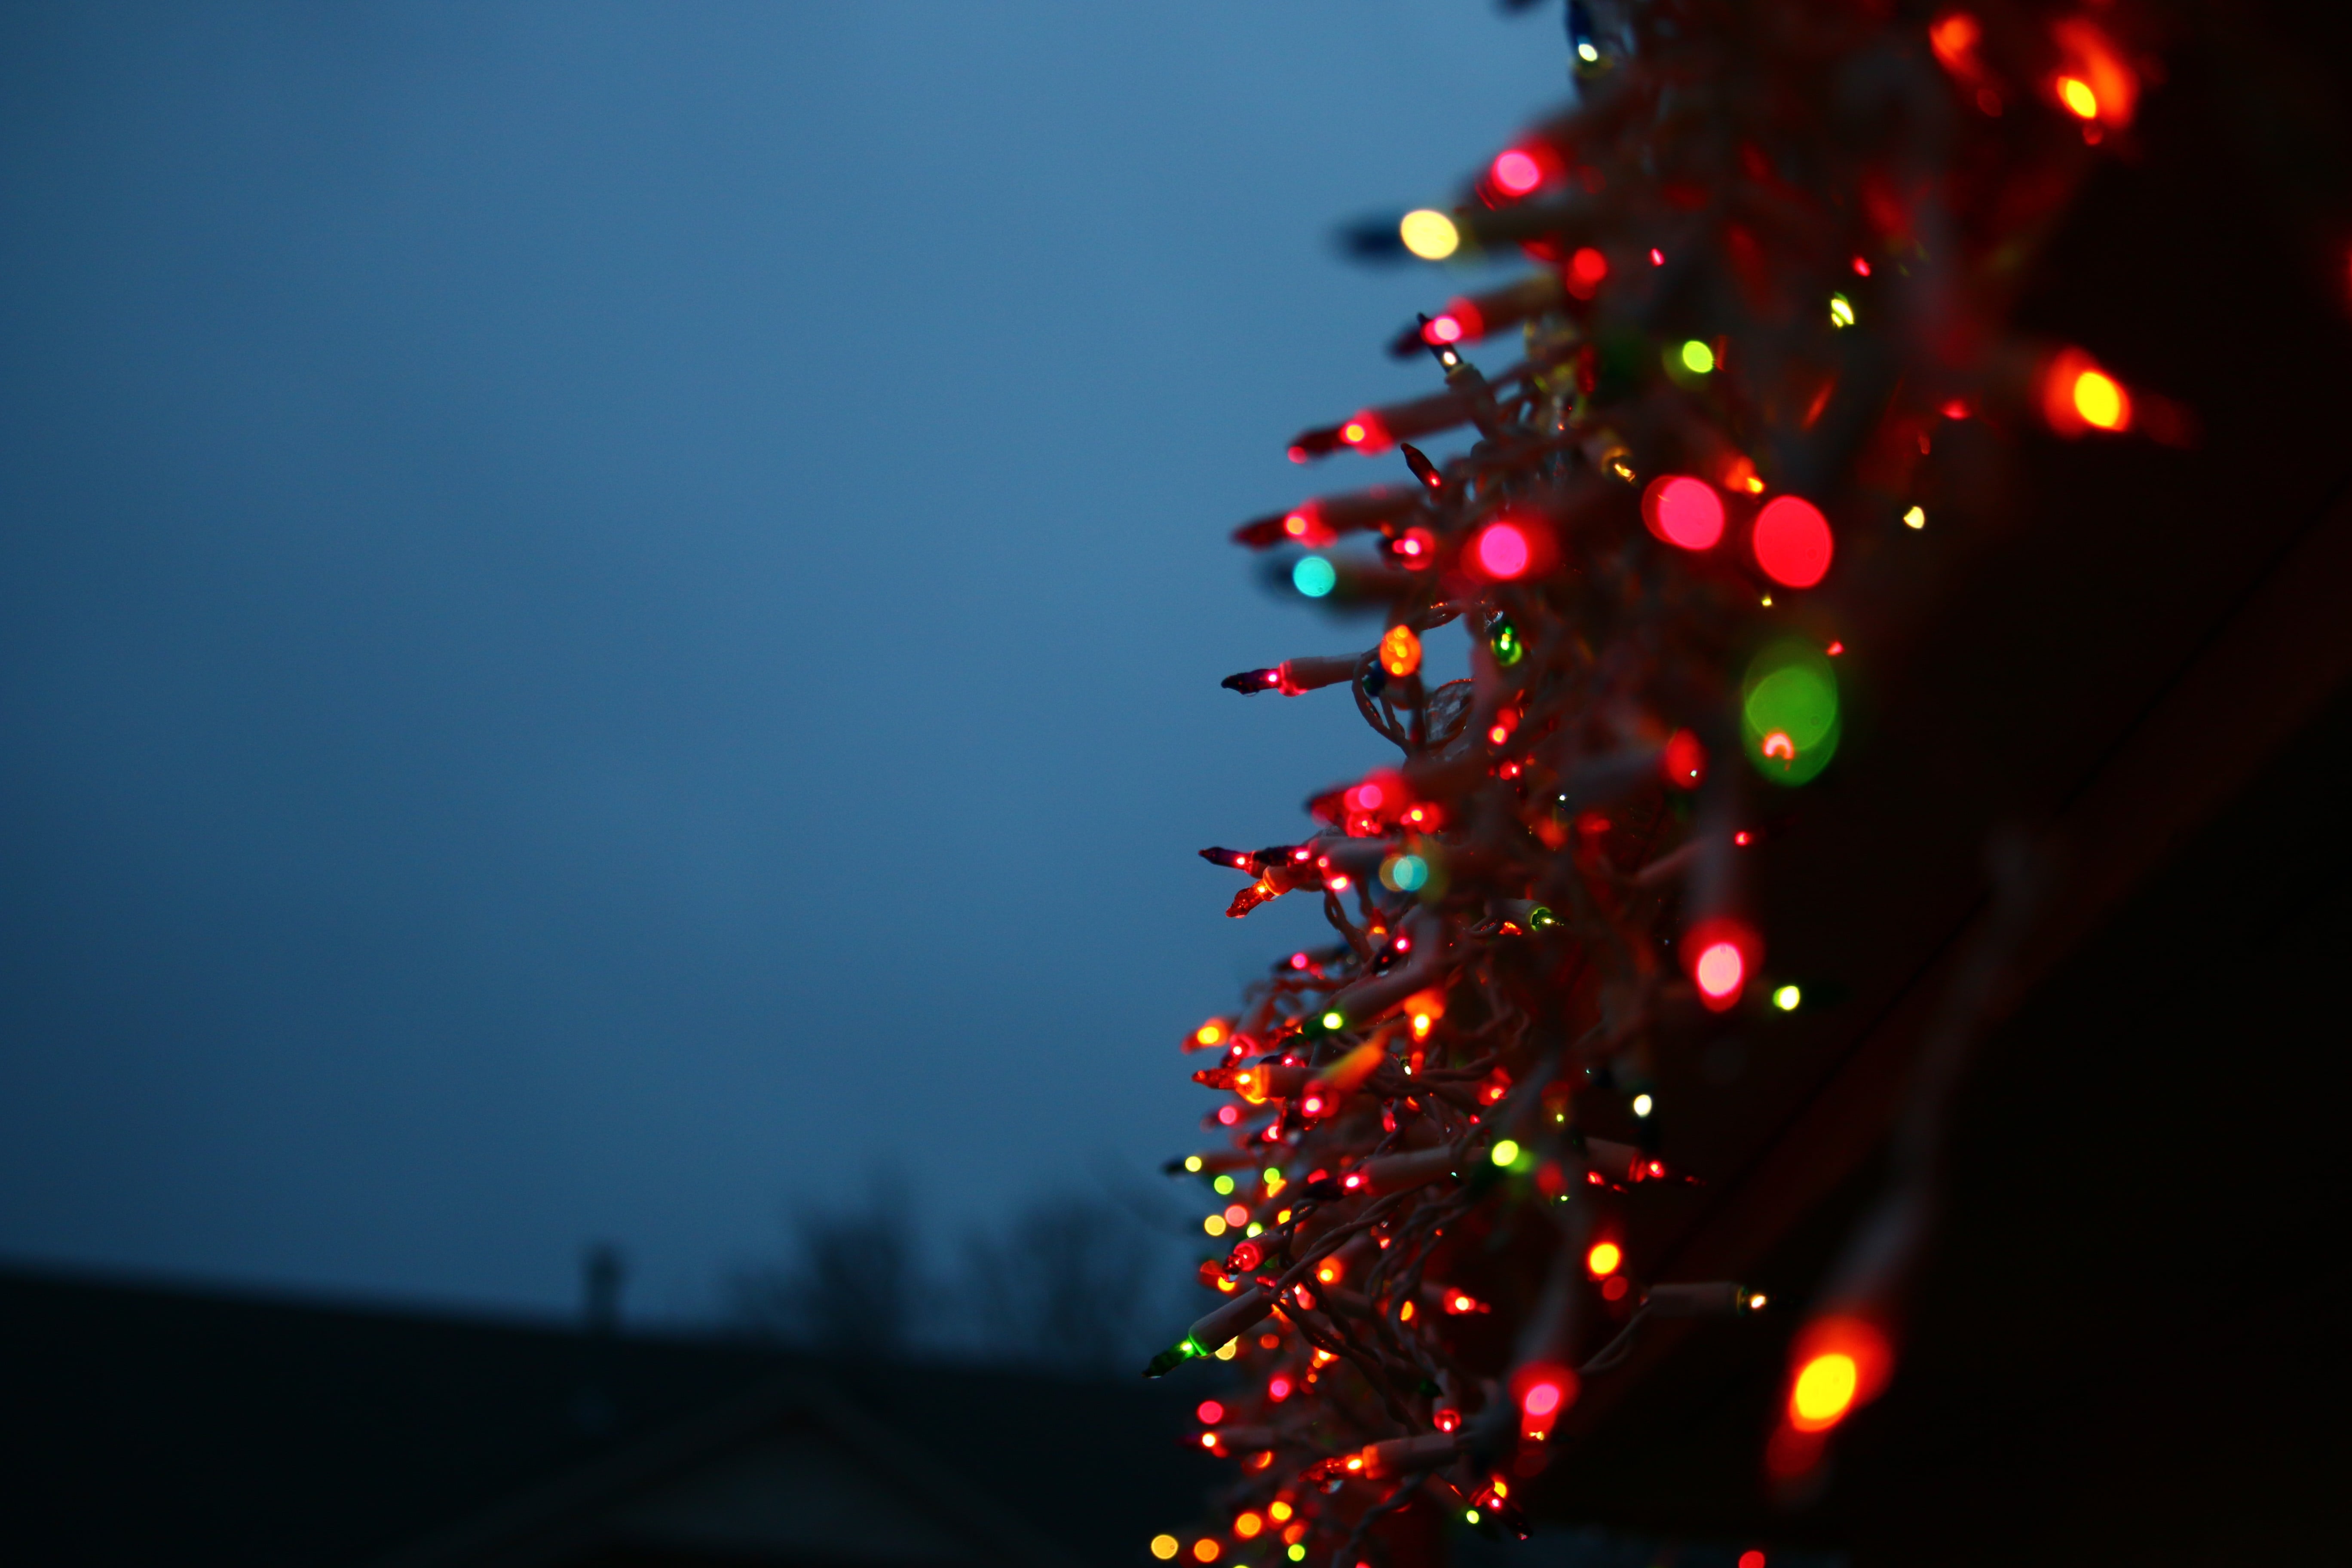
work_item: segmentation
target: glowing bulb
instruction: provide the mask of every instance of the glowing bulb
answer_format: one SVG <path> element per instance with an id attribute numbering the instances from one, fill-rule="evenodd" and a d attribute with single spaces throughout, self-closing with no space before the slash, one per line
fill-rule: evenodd
<path id="1" fill-rule="evenodd" d="M 1853 305 L 1849 299 L 1842 293 L 1834 293 L 1830 297 L 1829 314 L 1832 327 L 1841 329 L 1853 325 L 1856 318 Z"/>
<path id="2" fill-rule="evenodd" d="M 1223 1361 L 1232 1361 L 1236 1357 L 1239 1348 L 1239 1340 L 1229 1340 L 1213 1352 L 1216 1359 Z"/>
<path id="3" fill-rule="evenodd" d="M 1654 536 L 1681 548 L 1696 552 L 1709 549 L 1720 540 L 1725 525 L 1725 510 L 1716 489 L 1702 479 L 1687 476 L 1666 475 L 1653 480 L 1643 496 L 1643 520 Z"/>
<path id="4" fill-rule="evenodd" d="M 1802 998 L 1800 987 L 1791 984 L 1780 985 L 1772 992 L 1771 1000 L 1775 1007 L 1784 1012 L 1793 1011 L 1799 1007 Z"/>
<path id="5" fill-rule="evenodd" d="M 2114 379 L 2096 370 L 2086 370 L 2077 375 L 2071 389 L 2074 410 L 2085 423 L 2102 430 L 2123 429 L 2128 422 L 2130 407 L 2128 395 Z"/>
<path id="6" fill-rule="evenodd" d="M 1486 575 L 1499 581 L 1512 580 L 1525 574 L 1533 561 L 1533 548 L 1528 536 L 1519 526 L 1509 522 L 1496 522 L 1482 530 L 1474 542 L 1473 553 L 1478 566 Z"/>
<path id="7" fill-rule="evenodd" d="M 1736 1568 L 1766 1568 L 1766 1554 L 1759 1550 L 1750 1549 L 1742 1552 L 1738 1559 Z"/>
<path id="8" fill-rule="evenodd" d="M 1465 1518 L 1466 1522 L 1475 1525 L 1478 1522 L 1481 1517 L 1480 1511 L 1475 1508 L 1465 1510 Z"/>
<path id="9" fill-rule="evenodd" d="M 1215 1191 L 1221 1195 L 1229 1195 L 1234 1189 L 1234 1181 L 1229 1174 L 1221 1174 L 1214 1179 L 1213 1185 Z"/>
<path id="10" fill-rule="evenodd" d="M 1150 1540 L 1150 1550 L 1154 1557 L 1161 1561 L 1167 1561 L 1176 1556 L 1181 1545 L 1174 1536 L 1163 1533 L 1155 1536 Z"/>
<path id="11" fill-rule="evenodd" d="M 1623 1261 L 1622 1248 L 1615 1242 L 1604 1240 L 1595 1244 L 1588 1253 L 1587 1265 L 1589 1272 L 1595 1278 L 1604 1278 L 1615 1273 Z"/>
<path id="12" fill-rule="evenodd" d="M 1213 1399 L 1202 1402 L 1196 1409 L 1196 1416 L 1204 1425 L 1213 1426 L 1222 1421 L 1225 1414 L 1224 1408 L 1220 1402 Z"/>
<path id="13" fill-rule="evenodd" d="M 1681 346 L 1679 356 L 1684 366 L 1694 374 L 1706 374 L 1714 371 L 1717 365 L 1716 356 L 1710 346 L 1703 341 L 1690 339 Z"/>
<path id="14" fill-rule="evenodd" d="M 1556 1384 L 1540 1382 L 1530 1386 L 1522 1399 L 1523 1411 L 1531 1415 L 1540 1416 L 1551 1414 L 1559 1407 L 1561 1401 L 1561 1390 Z"/>
<path id="15" fill-rule="evenodd" d="M 1521 1152 L 1520 1146 L 1514 1141 L 1507 1138 L 1498 1141 L 1493 1145 L 1490 1156 L 1494 1164 L 1502 1167 L 1508 1167 L 1517 1160 Z"/>
<path id="16" fill-rule="evenodd" d="M 1238 1228 L 1245 1224 L 1248 1218 L 1248 1210 L 1243 1205 L 1236 1204 L 1228 1206 L 1223 1212 L 1223 1216 L 1229 1229 Z"/>
<path id="17" fill-rule="evenodd" d="M 1591 299 L 1609 272 L 1607 258 L 1600 250 L 1588 247 L 1577 250 L 1570 258 L 1566 274 L 1566 286 L 1570 293 L 1580 299 Z"/>
<path id="18" fill-rule="evenodd" d="M 2063 105 L 2071 112 L 2084 121 L 2095 120 L 2099 111 L 2098 99 L 2093 89 L 2087 83 L 2070 76 L 2061 76 L 2053 83 Z"/>
<path id="19" fill-rule="evenodd" d="M 1390 858 L 1381 866 L 1380 878 L 1383 884 L 1393 890 L 1409 892 L 1417 890 L 1426 885 L 1429 874 L 1426 861 L 1417 855 L 1404 854 Z"/>
<path id="20" fill-rule="evenodd" d="M 1490 171 L 1495 185 L 1504 193 L 1515 196 L 1523 195 L 1534 190 L 1542 183 L 1543 171 L 1537 159 L 1524 151 L 1513 148 L 1501 153 L 1494 161 Z"/>
<path id="21" fill-rule="evenodd" d="M 1637 1117 L 1645 1118 L 1651 1114 L 1654 1108 L 1654 1097 L 1644 1092 L 1635 1095 L 1631 1103 L 1633 1110 Z M 1738 949 L 1723 945 L 1736 955 Z"/>
<path id="22" fill-rule="evenodd" d="M 1776 583 L 1787 587 L 1804 588 L 1815 585 L 1825 576 L 1834 553 L 1834 542 L 1827 521 L 1817 507 L 1797 496 L 1784 494 L 1767 504 L 1758 514 L 1751 537 L 1751 548 L 1759 567 Z"/>
<path id="23" fill-rule="evenodd" d="M 1914 504 L 1903 513 L 1902 520 L 1906 526 L 1915 530 L 1921 530 L 1926 526 L 1927 517 L 1923 508 Z"/>
<path id="24" fill-rule="evenodd" d="M 1203 1167 L 1203 1162 L 1201 1156 L 1196 1154 L 1185 1157 L 1184 1169 L 1189 1173 L 1198 1173 Z"/>
<path id="25" fill-rule="evenodd" d="M 1213 1237 L 1222 1237 L 1228 1228 L 1227 1223 L 1222 1215 L 1213 1214 L 1204 1217 L 1202 1226 L 1207 1235 Z"/>
<path id="26" fill-rule="evenodd" d="M 1597 62 L 1601 56 L 1595 45 L 1589 40 L 1579 42 L 1577 51 L 1580 59 L 1589 64 Z"/>
<path id="27" fill-rule="evenodd" d="M 1382 637 L 1379 650 L 1380 664 L 1389 676 L 1401 679 L 1414 674 L 1420 667 L 1423 656 L 1420 639 L 1410 626 L 1398 626 L 1390 628 Z"/>
<path id="28" fill-rule="evenodd" d="M 1815 1355 L 1801 1367 L 1792 1385 L 1788 1405 L 1790 1425 L 1804 1432 L 1822 1431 L 1839 1422 L 1852 1407 L 1859 1388 L 1860 1370 L 1853 1355 L 1832 1350 Z"/>
<path id="29" fill-rule="evenodd" d="M 1320 1023 L 1327 1031 L 1336 1031 L 1343 1027 L 1346 1021 L 1342 1013 L 1333 1009 L 1321 1015 Z"/>
<path id="30" fill-rule="evenodd" d="M 1768 1304 L 1769 1299 L 1765 1293 L 1758 1292 L 1748 1296 L 1746 1302 L 1746 1310 L 1752 1312 L 1763 1310 Z"/>
<path id="31" fill-rule="evenodd" d="M 1709 999 L 1724 999 L 1737 994 L 1744 978 L 1745 962 L 1738 948 L 1729 942 L 1719 942 L 1704 949 L 1697 962 L 1696 977 L 1701 990 Z M 1646 1114 L 1637 1106 L 1636 1114 Z"/>
<path id="32" fill-rule="evenodd" d="M 1286 1550 L 1286 1554 L 1288 1560 L 1293 1563 L 1303 1562 L 1307 1555 L 1307 1550 L 1303 1543 L 1292 1543 Z"/>
<path id="33" fill-rule="evenodd" d="M 1461 238 L 1457 227 L 1446 215 L 1429 209 L 1419 209 L 1406 215 L 1400 222 L 1399 235 L 1406 248 L 1416 257 L 1429 260 L 1441 260 L 1454 254 L 1460 247 Z"/>
<path id="34" fill-rule="evenodd" d="M 1263 1518 L 1253 1511 L 1245 1511 L 1236 1517 L 1233 1527 L 1235 1535 L 1244 1540 L 1251 1539 L 1262 1531 L 1264 1525 Z"/>
<path id="35" fill-rule="evenodd" d="M 1300 559 L 1293 567 L 1291 577 L 1294 587 L 1302 595 L 1310 598 L 1320 598 L 1331 594 L 1337 584 L 1338 574 L 1330 561 L 1319 555 L 1309 555 Z"/>

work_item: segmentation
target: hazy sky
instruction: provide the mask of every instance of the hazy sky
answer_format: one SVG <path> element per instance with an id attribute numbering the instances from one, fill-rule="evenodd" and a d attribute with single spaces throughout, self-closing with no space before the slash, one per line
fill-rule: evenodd
<path id="1" fill-rule="evenodd" d="M 1556 13 L 1506 18 L 1474 0 L 1022 5 L 415 5 L 8 8 L 0 22 L 0 1255 L 25 1261 L 530 1309 L 572 1305 L 583 1241 L 611 1237 L 632 1254 L 635 1308 L 701 1311 L 725 1266 L 776 1246 L 784 1206 L 851 1193 L 877 1163 L 904 1170 L 936 1231 L 1190 1147 L 1205 1106 L 1172 1042 L 1287 942 L 1323 929 L 1310 907 L 1221 917 L 1236 882 L 1192 851 L 1296 837 L 1304 795 L 1381 754 L 1341 696 L 1237 699 L 1215 684 L 1234 669 L 1364 642 L 1264 593 L 1227 530 L 1317 488 L 1402 477 L 1394 461 L 1292 468 L 1282 445 L 1297 428 L 1437 384 L 1379 345 L 1462 279 L 1351 268 L 1329 244 L 1338 221 L 1433 199 L 1562 92 Z"/>

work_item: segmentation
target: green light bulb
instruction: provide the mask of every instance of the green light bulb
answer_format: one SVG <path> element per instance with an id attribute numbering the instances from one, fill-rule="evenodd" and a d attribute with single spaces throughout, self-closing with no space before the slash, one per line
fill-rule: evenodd
<path id="1" fill-rule="evenodd" d="M 1799 1007 L 1802 999 L 1801 988 L 1792 984 L 1780 986 L 1772 993 L 1771 1000 L 1776 1007 L 1782 1011 L 1792 1011 Z"/>
<path id="2" fill-rule="evenodd" d="M 1695 374 L 1703 374 L 1711 373 L 1716 367 L 1716 357 L 1708 344 L 1699 339 L 1685 342 L 1680 350 L 1680 357 L 1685 367 Z"/>
<path id="3" fill-rule="evenodd" d="M 1525 655 L 1524 645 L 1515 626 L 1507 616 L 1497 616 L 1490 627 L 1490 645 L 1498 665 L 1507 668 L 1516 665 Z"/>
<path id="4" fill-rule="evenodd" d="M 1234 1192 L 1235 1184 L 1232 1176 L 1228 1174 L 1221 1174 L 1214 1179 L 1213 1185 L 1215 1192 L 1222 1195 L 1228 1195 Z"/>
<path id="5" fill-rule="evenodd" d="M 1491 1158 L 1496 1166 L 1509 1167 L 1520 1155 L 1520 1146 L 1513 1140 L 1506 1138 L 1498 1141 L 1492 1146 Z"/>

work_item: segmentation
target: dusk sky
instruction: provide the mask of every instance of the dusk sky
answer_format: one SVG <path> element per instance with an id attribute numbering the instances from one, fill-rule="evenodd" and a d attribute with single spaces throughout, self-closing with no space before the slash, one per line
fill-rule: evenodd
<path id="1" fill-rule="evenodd" d="M 1305 795 L 1383 754 L 1341 694 L 1240 700 L 1216 685 L 1230 671 L 1369 641 L 1265 592 L 1229 529 L 1309 492 L 1404 477 L 1394 459 L 1296 468 L 1282 451 L 1294 431 L 1437 383 L 1381 345 L 1471 279 L 1354 267 L 1330 242 L 1339 222 L 1430 202 L 1564 92 L 1557 8 L 1507 18 L 1485 3 L 588 5 L 9 6 L 0 41 L 0 1255 L 16 1263 L 527 1310 L 570 1309 L 583 1242 L 624 1246 L 637 1312 L 707 1314 L 724 1270 L 780 1247 L 786 1208 L 850 1196 L 879 1165 L 904 1172 L 933 1236 L 1192 1148 L 1206 1106 L 1174 1042 L 1287 944 L 1328 931 L 1303 899 L 1225 921 L 1236 880 L 1192 852 L 1296 837 Z"/>

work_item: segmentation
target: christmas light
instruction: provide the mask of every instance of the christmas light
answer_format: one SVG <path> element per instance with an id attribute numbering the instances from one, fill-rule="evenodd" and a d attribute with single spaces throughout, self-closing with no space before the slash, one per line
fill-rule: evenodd
<path id="1" fill-rule="evenodd" d="M 1150 1544 L 1150 1549 L 1152 1556 L 1163 1562 L 1174 1558 L 1181 1551 L 1181 1543 L 1176 1537 L 1163 1533 L 1153 1537 Z"/>
<path id="2" fill-rule="evenodd" d="M 1415 256 L 1427 260 L 1442 260 L 1454 254 L 1461 243 L 1459 232 L 1454 222 L 1444 214 L 1430 209 L 1420 209 L 1406 215 L 1399 224 L 1399 235 L 1406 248 Z"/>
<path id="3" fill-rule="evenodd" d="M 1510 149 L 1497 155 L 1490 167 L 1490 178 L 1502 192 L 1514 196 L 1525 195 L 1544 183 L 1544 170 L 1534 155 L 1523 150 Z"/>
<path id="4" fill-rule="evenodd" d="M 1816 507 L 1796 496 L 1781 496 L 1766 504 L 1757 515 L 1750 542 L 1757 563 L 1769 577 L 1783 586 L 1803 588 L 1816 585 L 1827 573 L 1833 554 L 1833 541 L 1828 523 Z"/>
<path id="5" fill-rule="evenodd" d="M 1380 645 L 1379 655 L 1381 667 L 1390 677 L 1401 679 L 1414 674 L 1421 666 L 1423 652 L 1419 638 L 1410 626 L 1397 626 L 1384 633 Z"/>
<path id="6" fill-rule="evenodd" d="M 1579 107 L 1474 165 L 1462 208 L 1411 214 L 1386 247 L 1431 260 L 1527 255 L 1537 264 L 1515 282 L 1428 305 L 1385 346 L 1444 374 L 1444 388 L 1300 433 L 1293 458 L 1397 453 L 1408 482 L 1268 512 L 1234 532 L 1297 597 L 1348 606 L 1381 629 L 1368 654 L 1295 658 L 1227 680 L 1240 692 L 1338 689 L 1393 752 L 1391 767 L 1308 779 L 1308 837 L 1263 850 L 1205 852 L 1246 880 L 1229 914 L 1298 891 L 1318 900 L 1335 940 L 1287 954 L 1193 1046 L 1221 1053 L 1202 1073 L 1226 1146 L 1181 1163 L 1226 1205 L 1202 1222 L 1226 1250 L 1200 1271 L 1213 1308 L 1150 1370 L 1215 1356 L 1266 1359 L 1220 1389 L 1216 1447 L 1242 1467 L 1202 1540 L 1280 1540 L 1289 1561 L 1370 1562 L 1364 1524 L 1426 1484 L 1483 1529 L 1517 1528 L 1509 1488 L 1539 1467 L 1579 1385 L 1626 1359 L 1614 1347 L 1567 1363 L 1601 1320 L 1742 1319 L 1766 1300 L 1736 1281 L 1638 1282 L 1628 1256 L 1674 1256 L 1644 1202 L 1656 1188 L 1715 1174 L 1668 1163 L 1687 1094 L 1666 1117 L 1654 1077 L 1696 1058 L 1749 1007 L 1781 1016 L 1814 1005 L 1797 983 L 1764 975 L 1764 935 L 1747 911 L 1785 907 L 1742 878 L 1802 872 L 1803 837 L 1754 856 L 1757 789 L 1725 747 L 1776 788 L 1816 779 L 1843 741 L 1838 629 L 1912 604 L 1937 553 L 1837 538 L 1830 519 L 1927 521 L 1923 501 L 1964 465 L 1975 488 L 2016 467 L 1936 445 L 1961 419 L 1973 445 L 2009 439 L 2016 397 L 2062 437 L 2181 431 L 2187 416 L 2073 349 L 2038 350 L 2010 321 L 2033 253 L 2097 156 L 2070 143 L 2126 123 L 2142 47 L 2128 0 L 2071 16 L 1735 0 L 1723 26 L 1692 26 L 1674 7 L 1614 7 L 1604 40 L 1582 4 L 1569 6 Z M 1772 1476 L 1797 1475 L 1891 1373 L 1892 1349 L 1844 1310 L 1800 1331 L 1764 1459 Z M 1805 86 L 1925 57 L 1951 109 L 1857 117 L 1801 112 Z M 1524 1243 L 1528 1207 L 1579 1228 L 1564 1255 Z M 1462 351 L 1515 327 L 1513 362 L 1489 374 Z M 1640 1146 L 1587 1131 L 1587 1114 L 1630 1119 Z M 1465 677 L 1441 681 L 1440 637 L 1468 643 Z M 1843 543 L 1870 568 L 1824 595 Z M 1727 1125 L 1728 1103 L 1691 1107 L 1689 1123 Z M 1412 443 L 1464 431 L 1442 463 Z"/>
<path id="7" fill-rule="evenodd" d="M 1690 476 L 1666 475 L 1653 480 L 1643 494 L 1643 521 L 1653 533 L 1668 543 L 1694 552 L 1710 549 L 1721 539 L 1725 524 L 1725 510 L 1715 487 Z"/>
<path id="8" fill-rule="evenodd" d="M 1526 574 L 1535 556 L 1528 532 L 1517 524 L 1507 521 L 1490 524 L 1476 535 L 1470 552 L 1481 572 L 1493 580 L 1508 581 Z"/>

